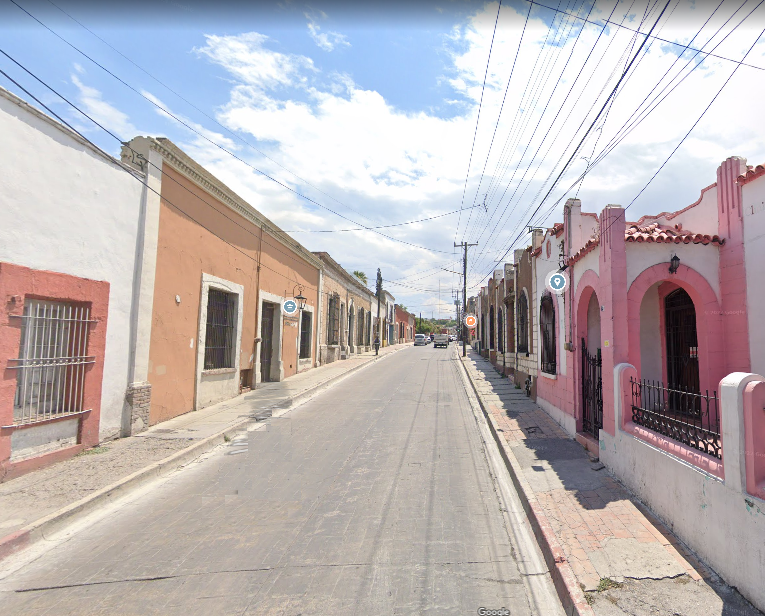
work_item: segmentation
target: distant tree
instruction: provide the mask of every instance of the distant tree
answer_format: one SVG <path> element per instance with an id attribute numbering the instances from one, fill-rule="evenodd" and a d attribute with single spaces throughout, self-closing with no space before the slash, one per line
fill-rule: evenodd
<path id="1" fill-rule="evenodd" d="M 357 270 L 353 272 L 353 275 L 357 277 L 364 285 L 368 285 L 368 279 L 365 273 Z"/>
<path id="2" fill-rule="evenodd" d="M 405 312 L 409 312 L 406 306 L 399 304 L 398 307 Z"/>

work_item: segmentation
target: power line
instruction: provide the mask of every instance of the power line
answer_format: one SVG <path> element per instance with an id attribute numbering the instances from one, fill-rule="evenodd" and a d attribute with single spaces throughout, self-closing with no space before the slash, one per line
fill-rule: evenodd
<path id="1" fill-rule="evenodd" d="M 763 29 L 744 55 L 741 62 L 736 65 L 731 73 L 712 99 L 694 123 L 658 169 L 628 205 L 624 209 L 625 213 L 648 187 L 665 166 L 698 124 L 736 73 L 746 58 L 755 46 L 759 40 L 765 33 L 765 29 Z M 609 226 L 604 230 L 604 234 L 614 223 L 616 219 L 609 224 Z"/>
<path id="2" fill-rule="evenodd" d="M 584 180 L 585 176 L 609 154 L 667 98 L 695 70 L 699 67 L 710 54 L 703 58 L 690 69 L 666 94 L 662 95 L 673 81 L 680 75 L 685 68 L 693 63 L 698 53 L 687 60 L 685 65 L 678 73 L 654 98 L 642 112 L 638 113 L 640 109 L 651 93 L 647 95 L 641 103 L 625 122 L 595 159 L 579 177 L 563 194 L 559 199 L 550 206 L 543 217 L 542 222 L 546 221 L 568 192 L 578 183 Z M 763 0 L 762 0 L 714 46 L 713 50 L 717 48 L 763 4 Z M 747 2 L 746 1 L 721 25 L 707 42 L 713 40 Z M 670 67 L 654 87 L 651 92 L 655 90 L 671 69 Z M 709 20 L 708 19 L 696 35 L 697 36 Z M 673 62 L 672 66 L 679 61 L 680 56 Z"/>
<path id="3" fill-rule="evenodd" d="M 626 67 L 619 80 L 611 92 L 590 126 L 548 191 L 540 203 L 531 215 L 530 220 L 534 217 L 553 190 L 569 166 L 580 149 L 585 140 L 592 130 L 608 104 L 613 97 L 635 61 L 640 54 L 650 37 L 646 35 L 639 48 Z M 651 28 L 649 35 L 654 31 L 669 5 L 672 0 L 667 0 L 663 9 Z M 500 263 L 510 251 L 520 235 L 511 242 L 510 246 L 496 263 Z M 484 279 L 490 274 L 486 274 Z"/>
<path id="4" fill-rule="evenodd" d="M 429 221 L 451 215 L 464 210 L 455 210 L 452 211 L 426 218 L 394 224 L 368 227 L 370 229 L 389 228 Z M 357 228 L 326 230 L 298 230 L 284 231 L 288 233 L 325 233 L 346 232 L 368 230 L 362 226 Z M 468 208 L 463 208 L 466 210 L 482 206 L 472 206 Z"/>
<path id="5" fill-rule="evenodd" d="M 293 188 L 254 166 L 200 132 L 129 84 L 57 33 L 36 17 L 17 4 L 15 0 L 9 0 L 15 5 L 62 41 L 135 93 L 203 139 L 252 169 L 261 175 L 293 193 L 297 196 L 345 220 L 388 239 L 419 249 L 446 254 L 451 254 L 447 252 L 422 246 L 387 235 L 368 226 L 361 224 L 305 195 Z"/>
<path id="6" fill-rule="evenodd" d="M 509 88 L 515 68 L 518 57 L 528 23 L 531 11 L 533 5 L 530 3 L 519 42 L 513 62 L 510 74 L 507 83 L 503 98 L 488 151 L 474 199 L 473 206 L 475 206 L 475 201 L 480 191 L 480 189 L 491 152 L 503 110 Z M 473 212 L 471 210 L 463 235 L 463 241 L 469 227 Z"/>
<path id="7" fill-rule="evenodd" d="M 613 22 L 609 20 L 605 20 L 605 24 L 615 26 L 649 38 L 652 38 L 661 42 L 681 47 L 686 47 L 681 43 L 644 33 L 619 23 Z M 712 57 L 724 60 L 740 65 L 747 66 L 747 67 L 765 71 L 765 67 L 757 66 L 723 56 L 714 54 L 693 48 L 687 47 L 686 49 L 690 51 L 696 51 Z M 536 0 L 524 0 L 532 4 L 558 12 L 564 12 L 541 3 Z M 601 25 L 601 23 L 594 21 L 584 20 L 588 23 L 595 25 Z M 581 17 L 573 16 L 581 21 Z M 564 13 L 568 15 L 570 13 Z"/>
<path id="8" fill-rule="evenodd" d="M 584 70 L 584 69 L 595 50 L 601 38 L 605 31 L 606 26 L 604 25 L 601 29 L 596 40 L 578 73 L 568 93 L 564 98 L 564 102 L 561 107 L 561 110 L 569 98 L 571 98 L 571 93 L 576 83 Z M 585 123 L 586 119 L 602 95 L 608 83 L 613 77 L 617 69 L 618 62 L 611 74 L 602 87 L 600 92 L 593 102 L 589 110 L 588 110 L 574 134 L 575 136 Z M 611 46 L 614 41 L 612 37 L 598 61 L 591 74 L 584 86 L 585 91 L 589 85 Z M 562 129 L 567 123 L 576 106 L 575 102 L 571 107 L 568 114 L 563 123 L 556 136 L 550 144 L 546 153 L 542 158 L 542 162 L 546 159 L 547 155 L 559 136 Z M 517 187 L 510 200 L 506 205 L 496 224 L 494 228 L 495 230 L 504 216 L 517 191 Z M 634 4 L 634 0 L 633 0 L 624 15 L 622 19 L 626 19 L 629 12 Z M 560 164 L 560 160 L 562 159 L 564 154 L 562 154 L 558 162 L 557 162 L 550 175 L 554 174 L 554 169 Z M 541 161 L 540 164 L 529 181 L 529 183 L 532 181 L 541 166 Z M 574 136 L 564 150 L 564 153 L 571 145 L 575 137 Z M 476 270 L 477 263 L 471 267 L 471 274 Z M 511 210 L 510 214 L 511 216 L 517 206 L 517 202 Z M 613 14 L 617 7 L 618 3 L 613 8 L 609 19 Z M 485 230 L 479 235 L 478 240 L 482 237 Z M 499 208 L 499 202 L 494 211 L 495 212 Z M 626 50 L 622 55 L 622 56 L 626 55 Z M 549 181 L 549 176 L 548 179 L 545 184 Z"/>
<path id="9" fill-rule="evenodd" d="M 469 161 L 460 208 L 462 210 L 464 203 L 464 199 L 471 166 L 473 153 L 476 139 L 485 88 L 493 45 L 497 27 L 499 15 L 501 10 L 502 0 L 499 0 L 498 9 L 496 17 L 488 56 L 482 88 L 473 140 Z M 455 240 L 459 230 L 461 215 L 461 211 L 458 219 L 457 228 L 455 232 Z"/>
<path id="10" fill-rule="evenodd" d="M 371 219 L 363 213 L 340 201 L 331 195 L 323 191 L 291 170 L 285 167 L 277 161 L 211 116 L 197 106 L 175 90 L 171 88 L 93 31 L 51 0 L 47 0 L 50 4 L 108 47 L 157 83 L 221 128 L 233 137 L 260 154 L 308 186 L 346 208 L 371 221 Z M 30 17 L 34 17 L 27 11 Z"/>

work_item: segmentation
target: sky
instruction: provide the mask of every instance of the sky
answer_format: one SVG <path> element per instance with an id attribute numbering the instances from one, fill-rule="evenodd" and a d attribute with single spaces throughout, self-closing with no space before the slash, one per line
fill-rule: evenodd
<path id="1" fill-rule="evenodd" d="M 547 227 L 561 220 L 564 199 L 577 196 L 584 211 L 599 212 L 609 203 L 628 207 L 627 219 L 681 209 L 697 200 L 701 189 L 715 182 L 717 166 L 729 156 L 744 156 L 750 164 L 765 163 L 765 131 L 758 119 L 765 92 L 765 7 L 761 0 L 553 0 L 490 2 L 426 0 L 419 2 L 222 2 L 142 1 L 121 4 L 60 0 L 0 0 L 0 49 L 100 124 L 100 128 L 1 53 L 0 68 L 105 151 L 119 157 L 120 142 L 141 134 L 168 137 L 251 204 L 311 250 L 328 252 L 349 271 L 365 271 L 372 285 L 378 268 L 397 301 L 424 317 L 452 316 L 462 253 L 453 243 L 477 243 L 468 251 L 468 296 L 475 294 L 489 275 L 529 242 L 528 225 Z M 0 85 L 35 104 L 26 93 L 0 74 Z"/>

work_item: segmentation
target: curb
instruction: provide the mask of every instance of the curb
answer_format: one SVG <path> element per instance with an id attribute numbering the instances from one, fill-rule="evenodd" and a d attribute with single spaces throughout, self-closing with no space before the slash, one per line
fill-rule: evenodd
<path id="1" fill-rule="evenodd" d="M 512 451 L 499 434 L 492 414 L 488 411 L 472 377 L 464 362 L 463 358 L 459 355 L 459 363 L 471 385 L 486 420 L 513 482 L 551 575 L 552 580 L 565 611 L 570 616 L 595 616 L 593 609 L 589 605 L 563 550 L 554 533 L 547 517 L 539 505 L 531 488 L 523 475 L 521 467 Z"/>
<path id="2" fill-rule="evenodd" d="M 158 479 L 187 464 L 225 441 L 253 419 L 247 417 L 233 424 L 227 428 L 163 459 L 153 463 L 62 508 L 0 539 L 0 562 L 25 548 L 34 544 L 100 507 L 151 481 Z M 408 346 L 403 346 L 382 356 L 374 356 L 369 360 L 274 405 L 272 409 L 284 409 L 277 416 L 283 415 L 295 405 L 336 384 L 340 380 L 376 362 L 391 356 Z"/>

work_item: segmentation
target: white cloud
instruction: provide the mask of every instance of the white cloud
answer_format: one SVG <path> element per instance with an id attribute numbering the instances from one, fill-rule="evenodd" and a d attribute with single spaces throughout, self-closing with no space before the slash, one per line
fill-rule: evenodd
<path id="1" fill-rule="evenodd" d="M 129 116 L 107 102 L 103 100 L 102 93 L 97 89 L 86 85 L 73 73 L 71 77 L 72 82 L 77 88 L 79 92 L 78 99 L 85 112 L 100 124 L 114 133 L 122 140 L 129 139 L 137 133 L 135 128 L 130 121 Z M 83 128 L 88 131 L 100 129 L 91 125 Z M 75 69 L 82 73 L 82 68 L 75 65 Z M 78 117 L 78 121 L 83 120 Z"/>
<path id="2" fill-rule="evenodd" d="M 224 69 L 233 81 L 228 103 L 219 110 L 218 120 L 267 149 L 270 157 L 302 178 L 297 180 L 278 165 L 244 147 L 239 153 L 254 165 L 356 222 L 384 224 L 434 215 L 460 207 L 497 6 L 494 2 L 477 11 L 468 21 L 443 37 L 449 60 L 442 82 L 453 90 L 443 103 L 464 113 L 447 119 L 429 112 L 405 112 L 392 105 L 380 92 L 361 88 L 351 75 L 323 74 L 310 57 L 269 50 L 270 39 L 258 33 L 229 36 L 207 35 L 205 45 L 195 51 Z M 462 213 L 460 237 L 469 218 L 466 239 L 482 243 L 470 252 L 476 273 L 468 283 L 477 283 L 516 235 L 554 177 L 580 137 L 618 79 L 632 33 L 612 27 L 598 40 L 600 27 L 586 26 L 574 47 L 576 31 L 562 22 L 552 33 L 557 45 L 544 45 L 549 26 L 532 13 L 495 137 L 493 133 L 526 16 L 503 6 L 494 43 L 464 205 L 471 206 L 485 165 L 486 172 L 476 201 L 489 191 L 489 214 L 478 209 Z M 742 68 L 656 181 L 628 213 L 628 217 L 681 208 L 697 199 L 699 189 L 714 181 L 715 167 L 728 155 L 747 155 L 752 163 L 765 162 L 765 136 L 751 125 L 765 92 L 761 70 Z M 608 203 L 629 203 L 687 131 L 734 67 L 729 61 L 709 58 L 588 176 L 579 194 L 585 210 L 598 211 Z M 381 231 L 402 240 L 443 250 L 448 254 L 421 251 L 368 232 L 295 235 L 313 250 L 327 249 L 349 270 L 360 269 L 373 274 L 379 265 L 387 279 L 409 276 L 458 259 L 451 249 L 457 216 Z M 308 203 L 201 142 L 194 156 L 282 227 L 289 229 L 343 229 L 354 225 Z M 670 46 L 655 44 L 639 62 L 609 112 L 596 152 L 608 143 L 677 56 Z M 409 307 L 432 304 L 440 276 L 446 294 L 457 277 L 437 269 L 411 285 L 423 291 L 391 286 L 393 293 Z M 681 4 L 661 31 L 662 38 L 688 41 L 709 14 Z M 714 52 L 739 59 L 758 32 L 741 28 Z M 587 164 L 579 157 L 551 197 L 556 200 Z M 721 10 L 706 29 L 711 33 L 730 16 Z M 763 66 L 762 44 L 746 60 Z M 613 4 L 600 0 L 598 18 L 608 17 Z M 595 134 L 577 156 L 592 156 Z M 593 54 L 576 79 L 589 53 Z M 547 225 L 559 219 L 554 212 Z M 645 7 L 634 7 L 640 17 Z"/>
<path id="3" fill-rule="evenodd" d="M 350 46 L 346 36 L 336 32 L 321 32 L 321 28 L 317 22 L 317 17 L 326 19 L 326 14 L 322 12 L 317 15 L 316 11 L 303 13 L 308 20 L 308 32 L 310 36 L 314 41 L 318 47 L 325 51 L 330 52 L 334 50 L 337 46 Z"/>

